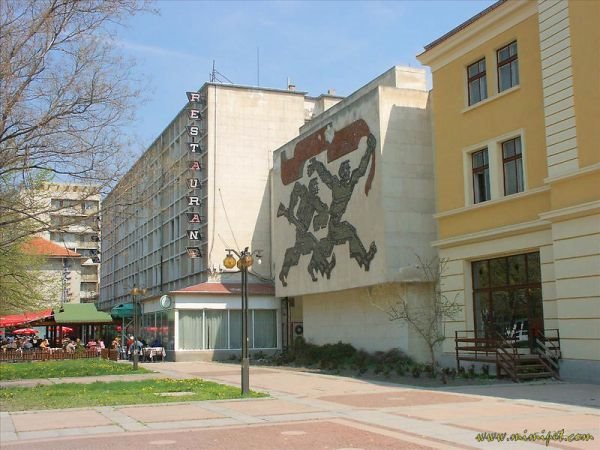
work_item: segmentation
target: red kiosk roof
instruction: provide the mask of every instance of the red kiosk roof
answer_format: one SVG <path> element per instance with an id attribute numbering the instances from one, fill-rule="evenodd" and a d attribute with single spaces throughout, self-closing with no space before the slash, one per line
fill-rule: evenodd
<path id="1" fill-rule="evenodd" d="M 53 316 L 52 308 L 40 311 L 34 312 L 29 312 L 21 314 L 15 315 L 9 315 L 0 317 L 0 327 L 9 327 L 18 326 L 23 324 Z"/>
<path id="2" fill-rule="evenodd" d="M 241 283 L 229 283 L 207 282 L 198 284 L 174 291 L 171 293 L 178 294 L 223 294 L 227 295 L 236 294 L 240 295 L 241 289 Z M 273 284 L 260 284 L 248 283 L 248 295 L 274 295 L 275 292 Z"/>

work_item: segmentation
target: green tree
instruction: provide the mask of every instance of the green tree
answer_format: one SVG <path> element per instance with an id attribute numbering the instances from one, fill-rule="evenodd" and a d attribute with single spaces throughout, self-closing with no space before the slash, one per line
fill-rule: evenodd
<path id="1" fill-rule="evenodd" d="M 46 260 L 42 256 L 27 253 L 23 249 L 25 239 L 13 241 L 10 245 L 0 246 L 0 315 L 13 314 L 40 309 L 47 306 L 41 288 L 48 285 L 40 270 Z M 1 239 L 11 240 L 9 236 L 4 236 L 10 231 L 2 230 L 0 234 Z"/>
<path id="2" fill-rule="evenodd" d="M 130 165 L 129 143 L 122 132 L 122 126 L 130 122 L 140 93 L 132 79 L 131 71 L 132 63 L 119 55 L 114 39 L 115 31 L 122 22 L 133 14 L 148 9 L 148 2 L 140 0 L 2 0 L 0 7 L 0 230 L 11 229 L 10 233 L 0 233 L 0 247 L 11 246 L 26 236 L 51 229 L 47 213 L 61 209 L 55 205 L 41 210 L 35 194 L 27 195 L 37 189 L 41 174 L 51 180 L 89 185 L 90 189 L 82 191 L 82 199 L 107 192 Z"/>

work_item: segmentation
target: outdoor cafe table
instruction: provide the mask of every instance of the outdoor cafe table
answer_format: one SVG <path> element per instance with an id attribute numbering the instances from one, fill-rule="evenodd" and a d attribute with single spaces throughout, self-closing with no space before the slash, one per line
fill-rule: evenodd
<path id="1" fill-rule="evenodd" d="M 163 360 L 166 355 L 166 353 L 164 347 L 146 347 L 144 348 L 143 349 L 143 354 L 144 358 L 152 362 L 154 362 L 154 358 L 160 356 L 161 360 Z"/>

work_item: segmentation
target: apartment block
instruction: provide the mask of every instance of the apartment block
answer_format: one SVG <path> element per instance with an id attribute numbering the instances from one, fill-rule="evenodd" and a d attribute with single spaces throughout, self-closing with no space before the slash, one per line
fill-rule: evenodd
<path id="1" fill-rule="evenodd" d="M 39 234 L 45 239 L 72 253 L 77 253 L 81 258 L 81 264 L 74 265 L 66 259 L 64 265 L 60 271 L 65 279 L 71 284 L 71 280 L 77 278 L 79 284 L 74 288 L 64 292 L 62 302 L 81 303 L 95 303 L 98 299 L 99 290 L 100 256 L 100 196 L 97 188 L 71 183 L 44 183 L 36 194 L 36 199 L 44 219 L 49 222 L 49 230 Z"/>

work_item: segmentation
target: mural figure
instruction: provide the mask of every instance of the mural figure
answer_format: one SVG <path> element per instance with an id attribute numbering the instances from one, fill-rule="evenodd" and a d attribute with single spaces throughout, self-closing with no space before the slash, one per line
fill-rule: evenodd
<path id="1" fill-rule="evenodd" d="M 309 183 L 308 187 L 296 181 L 292 191 L 288 208 L 280 203 L 277 213 L 277 217 L 285 216 L 290 223 L 296 227 L 296 236 L 294 245 L 286 250 L 279 278 L 284 286 L 287 286 L 287 277 L 291 267 L 297 265 L 302 255 L 312 254 L 311 259 L 307 268 L 312 280 L 317 281 L 315 270 L 330 278 L 331 271 L 335 265 L 335 254 L 333 254 L 330 261 L 322 254 L 318 240 L 310 230 L 311 221 L 315 232 L 327 226 L 329 216 L 327 205 L 321 201 L 318 195 L 319 190 L 317 178 L 312 178 Z M 297 212 L 293 212 L 298 204 Z"/>
<path id="2" fill-rule="evenodd" d="M 374 241 L 370 244 L 368 252 L 358 237 L 356 229 L 353 225 L 346 221 L 342 221 L 342 217 L 346 210 L 354 189 L 360 178 L 364 176 L 376 146 L 376 139 L 370 132 L 367 138 L 367 148 L 357 168 L 351 172 L 349 160 L 343 161 L 339 167 L 338 176 L 331 174 L 323 163 L 313 158 L 309 161 L 307 172 L 310 177 L 316 171 L 320 179 L 332 190 L 332 202 L 329 208 L 329 214 L 328 235 L 319 242 L 319 249 L 314 251 L 313 254 L 317 253 L 325 259 L 332 254 L 334 246 L 349 242 L 350 257 L 355 259 L 359 265 L 368 271 L 372 260 L 377 252 L 377 248 Z"/>

